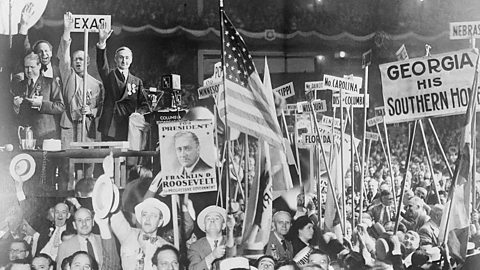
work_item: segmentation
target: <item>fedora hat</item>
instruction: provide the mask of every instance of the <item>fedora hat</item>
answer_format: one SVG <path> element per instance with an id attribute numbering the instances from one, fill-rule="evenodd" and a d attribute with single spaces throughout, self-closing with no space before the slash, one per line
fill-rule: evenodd
<path id="1" fill-rule="evenodd" d="M 96 215 L 97 215 L 101 218 L 105 218 L 110 212 L 112 208 L 114 200 L 114 188 L 111 179 L 105 174 L 98 177 L 97 181 L 95 183 L 92 194 L 92 203 L 93 209 Z"/>
<path id="2" fill-rule="evenodd" d="M 111 185 L 113 186 L 113 190 L 114 196 L 112 208 L 111 207 L 110 213 L 112 213 L 116 211 L 118 209 L 120 201 L 120 195 L 118 187 L 115 185 Z"/>
<path id="3" fill-rule="evenodd" d="M 135 213 L 135 216 L 138 222 L 140 222 L 141 218 L 142 211 L 146 208 L 148 207 L 152 207 L 158 209 L 162 214 L 162 222 L 158 223 L 158 227 L 162 227 L 168 224 L 170 220 L 170 210 L 166 204 L 157 199 L 153 198 L 147 198 L 142 202 L 136 205 L 134 209 Z"/>
<path id="4" fill-rule="evenodd" d="M 33 175 L 35 171 L 36 165 L 35 161 L 31 155 L 24 153 L 22 153 L 17 155 L 11 160 L 9 170 L 10 170 L 10 174 L 14 180 L 20 182 L 24 182 L 30 179 Z"/>
<path id="5" fill-rule="evenodd" d="M 224 221 L 224 225 L 225 225 L 226 219 L 226 211 L 225 209 L 215 205 L 211 205 L 207 207 L 200 212 L 197 218 L 197 224 L 200 229 L 204 232 L 205 232 L 205 218 L 208 214 L 213 213 L 217 213 L 221 215 L 223 217 Z"/>

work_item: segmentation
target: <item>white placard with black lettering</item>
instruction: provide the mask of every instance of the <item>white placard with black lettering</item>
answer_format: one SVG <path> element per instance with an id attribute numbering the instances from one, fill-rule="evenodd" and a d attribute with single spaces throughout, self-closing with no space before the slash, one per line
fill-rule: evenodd
<path id="1" fill-rule="evenodd" d="M 310 82 L 305 82 L 305 92 L 307 95 L 310 91 L 319 90 L 326 90 L 328 89 L 324 87 L 324 82 L 322 81 L 312 81 Z"/>
<path id="2" fill-rule="evenodd" d="M 452 22 L 449 24 L 450 34 L 450 39 L 453 40 L 465 39 L 476 38 L 480 38 L 480 21 L 470 21 L 466 22 Z"/>
<path id="3" fill-rule="evenodd" d="M 295 92 L 293 82 L 292 82 L 285 84 L 274 89 L 272 90 L 277 93 L 281 96 L 285 98 L 295 96 Z"/>
<path id="4" fill-rule="evenodd" d="M 345 108 L 349 108 L 352 104 L 354 108 L 363 108 L 364 106 L 364 94 L 350 94 L 348 95 L 343 95 L 342 98 L 342 106 Z M 340 94 L 333 94 L 332 97 L 332 107 L 335 108 L 340 107 Z M 367 100 L 366 98 L 367 107 L 369 107 L 369 94 L 367 94 Z"/>
<path id="5" fill-rule="evenodd" d="M 456 114 L 465 114 L 469 99 L 468 90 L 472 85 L 477 55 L 470 49 L 434 55 L 427 58 L 423 57 L 383 64 L 379 66 L 381 74 L 385 112 L 385 123 L 392 123 L 405 122 L 428 117 L 455 115 Z"/>
<path id="6" fill-rule="evenodd" d="M 327 111 L 327 106 L 326 101 L 321 99 L 317 99 L 312 101 L 313 109 L 314 107 L 315 112 L 323 112 Z M 297 105 L 297 112 L 300 113 L 309 113 L 311 110 L 310 102 L 308 101 L 304 101 L 302 102 L 298 102 Z"/>
<path id="7" fill-rule="evenodd" d="M 367 125 L 370 127 L 375 126 L 375 125 L 383 122 L 383 117 L 381 116 L 375 116 L 375 117 L 368 119 L 367 120 Z"/>
<path id="8" fill-rule="evenodd" d="M 325 150 L 325 147 L 330 147 L 332 142 L 332 139 L 331 134 L 325 134 L 327 133 L 322 134 L 321 133 L 319 137 L 317 133 L 305 133 L 301 135 L 301 137 L 302 143 L 305 145 L 313 145 L 320 144 L 320 139 L 322 140 L 324 148 Z"/>
<path id="9" fill-rule="evenodd" d="M 297 108 L 297 104 L 286 104 L 285 108 L 284 109 L 284 115 L 294 115 L 296 112 Z"/>
<path id="10" fill-rule="evenodd" d="M 211 96 L 217 97 L 216 96 L 220 90 L 221 91 L 223 88 L 223 83 L 222 81 L 218 81 L 218 82 L 211 84 L 208 83 L 208 85 L 200 87 L 197 91 L 198 93 L 198 98 L 201 99 L 205 99 Z"/>
<path id="11" fill-rule="evenodd" d="M 344 91 L 345 94 L 358 94 L 362 86 L 362 82 L 357 79 L 352 79 L 352 80 L 344 78 L 328 75 L 327 76 L 325 73 L 323 83 L 324 81 L 324 87 L 337 91 Z"/>
<path id="12" fill-rule="evenodd" d="M 98 32 L 99 27 L 102 23 L 106 23 L 106 27 L 108 31 L 109 30 L 111 29 L 111 15 L 81 15 L 77 14 L 73 15 L 72 13 L 73 25 L 72 33 L 73 32 L 82 32 L 86 29 L 90 32 Z M 63 15 L 66 16 L 68 15 Z"/>
<path id="13" fill-rule="evenodd" d="M 379 139 L 379 135 L 377 133 L 373 132 L 366 131 L 365 136 L 366 139 L 369 140 L 374 141 L 378 141 Z"/>
<path id="14" fill-rule="evenodd" d="M 215 151 L 213 135 L 213 122 L 210 120 L 197 120 L 195 121 L 185 121 L 165 123 L 158 123 L 161 165 L 161 169 L 164 176 L 161 181 L 160 188 L 162 195 L 194 193 L 213 191 L 217 190 L 217 185 L 215 169 L 215 159 L 216 155 Z"/>

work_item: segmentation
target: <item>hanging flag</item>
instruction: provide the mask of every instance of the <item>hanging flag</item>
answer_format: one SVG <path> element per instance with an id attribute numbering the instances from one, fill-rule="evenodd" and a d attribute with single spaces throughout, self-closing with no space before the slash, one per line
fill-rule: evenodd
<path id="1" fill-rule="evenodd" d="M 473 172 L 473 158 L 475 154 L 473 147 L 473 142 L 475 134 L 475 128 L 476 124 L 473 120 L 476 112 L 475 101 L 478 94 L 478 56 L 472 88 L 469 97 L 470 97 L 465 116 L 465 123 L 463 128 L 456 168 L 454 174 L 453 182 L 451 187 L 441 222 L 439 240 L 442 244 L 445 239 L 451 256 L 465 262 L 469 232 L 471 205 L 471 188 L 474 175 Z"/>
<path id="2" fill-rule="evenodd" d="M 222 12 L 222 18 L 224 37 L 223 43 L 225 64 L 225 85 L 224 90 L 220 95 L 218 104 L 219 114 L 225 123 L 225 110 L 228 112 L 227 119 L 229 127 L 237 129 L 240 131 L 266 141 L 273 146 L 282 146 L 282 140 L 281 131 L 276 118 L 272 115 L 267 98 L 263 90 L 263 84 L 255 67 L 252 57 L 248 51 L 243 39 L 234 27 L 224 12 Z M 227 105 L 225 109 L 225 97 Z"/>
<path id="3" fill-rule="evenodd" d="M 274 194 L 274 198 L 280 196 L 283 192 L 293 188 L 293 185 L 290 173 L 285 150 L 289 148 L 291 153 L 291 148 L 290 144 L 286 138 L 283 138 L 283 143 L 287 142 L 283 148 L 276 147 L 270 146 L 270 152 L 271 176 L 276 180 L 272 182 Z M 263 83 L 264 87 L 264 94 L 267 100 L 273 119 L 278 123 L 276 115 L 275 105 L 274 100 L 274 93 L 272 87 L 268 63 L 265 56 L 265 63 Z"/>

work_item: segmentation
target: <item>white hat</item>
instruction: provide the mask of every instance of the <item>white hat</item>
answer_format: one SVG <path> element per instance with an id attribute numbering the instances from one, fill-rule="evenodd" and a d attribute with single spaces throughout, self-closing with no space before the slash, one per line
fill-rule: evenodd
<path id="1" fill-rule="evenodd" d="M 31 155 L 24 153 L 22 153 L 17 155 L 11 160 L 9 170 L 10 170 L 10 174 L 14 180 L 20 182 L 24 182 L 30 179 L 33 175 L 35 171 L 36 165 L 35 161 Z"/>
<path id="2" fill-rule="evenodd" d="M 112 208 L 115 194 L 113 189 L 113 185 L 111 178 L 104 174 L 99 176 L 95 183 L 92 193 L 92 204 L 95 214 L 101 218 L 105 218 L 110 212 Z"/>
<path id="3" fill-rule="evenodd" d="M 225 209 L 215 205 L 211 205 L 202 210 L 199 214 L 197 218 L 197 223 L 199 228 L 204 232 L 205 232 L 205 218 L 208 214 L 213 213 L 217 213 L 221 215 L 223 218 L 225 223 L 226 221 L 226 211 Z"/>
<path id="4" fill-rule="evenodd" d="M 142 202 L 136 205 L 134 209 L 135 213 L 135 217 L 139 223 L 141 219 L 141 214 L 143 210 L 147 207 L 152 207 L 156 208 L 161 211 L 162 215 L 162 222 L 158 223 L 158 227 L 162 227 L 168 224 L 170 220 L 170 211 L 167 205 L 157 199 L 153 198 L 147 198 Z"/>

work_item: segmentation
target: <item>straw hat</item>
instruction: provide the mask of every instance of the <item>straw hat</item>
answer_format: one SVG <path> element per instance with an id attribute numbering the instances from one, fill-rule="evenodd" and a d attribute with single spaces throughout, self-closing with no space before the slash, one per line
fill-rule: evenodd
<path id="1" fill-rule="evenodd" d="M 167 205 L 159 200 L 154 198 L 147 198 L 142 202 L 136 205 L 134 209 L 135 213 L 135 216 L 138 222 L 140 222 L 141 218 L 142 211 L 146 208 L 148 207 L 152 207 L 158 209 L 162 214 L 162 222 L 158 223 L 158 227 L 162 227 L 168 224 L 171 218 L 170 211 Z"/>
<path id="2" fill-rule="evenodd" d="M 225 209 L 215 205 L 211 205 L 202 210 L 199 214 L 197 220 L 197 224 L 200 229 L 204 232 L 205 232 L 205 218 L 208 214 L 213 213 L 217 213 L 221 215 L 223 218 L 225 223 L 226 221 L 226 211 Z"/>
<path id="3" fill-rule="evenodd" d="M 24 182 L 30 179 L 33 175 L 35 171 L 36 165 L 35 161 L 31 155 L 24 153 L 22 153 L 17 155 L 11 160 L 9 170 L 10 170 L 10 174 L 14 180 L 20 182 Z"/>
<path id="4" fill-rule="evenodd" d="M 101 175 L 97 180 L 94 187 L 92 194 L 92 201 L 93 209 L 96 215 L 97 215 L 101 218 L 105 218 L 110 212 L 112 208 L 114 200 L 114 189 L 113 185 L 111 178 L 106 175 Z"/>

